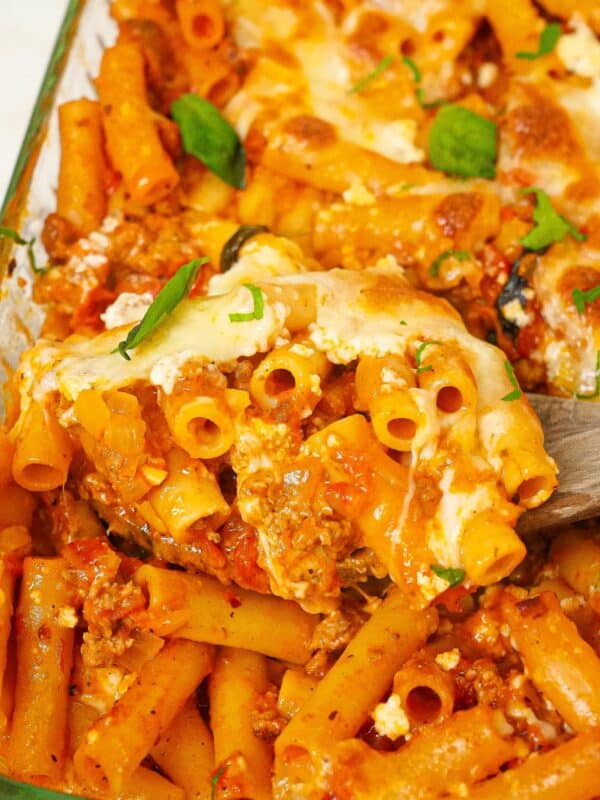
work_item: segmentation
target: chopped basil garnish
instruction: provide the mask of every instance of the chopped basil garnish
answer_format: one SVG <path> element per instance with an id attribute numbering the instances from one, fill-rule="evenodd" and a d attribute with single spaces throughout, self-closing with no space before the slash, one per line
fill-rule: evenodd
<path id="1" fill-rule="evenodd" d="M 225 771 L 225 766 L 221 766 L 213 775 L 211 779 L 211 800 L 215 800 L 215 795 L 218 783 L 221 777 Z"/>
<path id="2" fill-rule="evenodd" d="M 184 150 L 204 163 L 206 167 L 227 183 L 236 188 L 245 188 L 245 165 L 246 157 L 244 148 L 235 130 L 212 103 L 194 94 L 189 93 L 183 95 L 171 104 L 172 115 L 180 130 Z"/>
<path id="3" fill-rule="evenodd" d="M 600 395 L 600 351 L 597 351 L 596 357 L 595 374 L 595 390 L 592 392 L 587 394 L 581 393 L 577 393 L 576 397 L 579 399 L 594 399 Z"/>
<path id="4" fill-rule="evenodd" d="M 254 308 L 252 312 L 246 313 L 230 313 L 229 318 L 231 322 L 242 322 L 254 320 L 260 320 L 263 318 L 264 310 L 264 301 L 262 291 L 256 286 L 250 283 L 246 283 L 242 285 L 249 290 L 252 296 L 254 304 Z"/>
<path id="5" fill-rule="evenodd" d="M 460 261 L 469 260 L 471 257 L 469 252 L 464 250 L 456 250 L 450 249 L 443 252 L 433 261 L 428 270 L 429 277 L 438 277 L 439 275 L 440 267 L 443 262 L 449 258 L 455 258 Z"/>
<path id="6" fill-rule="evenodd" d="M 449 588 L 452 588 L 461 584 L 464 579 L 466 574 L 464 569 L 450 567 L 446 568 L 436 564 L 431 564 L 430 567 L 435 574 L 444 580 L 449 584 Z"/>
<path id="7" fill-rule="evenodd" d="M 518 399 L 523 395 L 511 364 L 508 360 L 504 360 L 504 367 L 511 384 L 515 389 L 501 398 L 502 401 L 513 401 Z"/>
<path id="8" fill-rule="evenodd" d="M 495 123 L 461 106 L 454 104 L 445 104 L 437 114 L 429 135 L 429 159 L 432 167 L 459 177 L 479 177 L 493 179 L 496 175 L 497 144 L 496 139 L 497 127 Z"/>
<path id="9" fill-rule="evenodd" d="M 18 245 L 26 246 L 28 259 L 33 272 L 39 274 L 43 274 L 47 271 L 45 269 L 37 266 L 33 246 L 35 242 L 35 237 L 28 240 L 25 239 L 13 229 L 5 226 L 0 226 L 0 237 L 8 238 L 15 242 Z"/>
<path id="10" fill-rule="evenodd" d="M 349 91 L 350 94 L 359 93 L 369 86 L 372 82 L 397 59 L 394 55 L 389 54 L 383 57 L 373 70 L 357 82 Z"/>
<path id="11" fill-rule="evenodd" d="M 522 59 L 533 60 L 548 54 L 553 51 L 562 33 L 561 25 L 555 22 L 548 24 L 540 34 L 538 48 L 537 52 L 517 52 L 516 57 Z"/>
<path id="12" fill-rule="evenodd" d="M 534 226 L 525 236 L 520 239 L 520 243 L 531 250 L 541 250 L 553 243 L 562 241 L 568 233 L 579 241 L 584 241 L 587 237 L 582 233 L 568 220 L 557 212 L 552 205 L 551 201 L 546 192 L 538 188 L 530 187 L 520 190 L 524 193 L 532 193 L 536 195 L 536 206 L 533 213 Z"/>
<path id="13" fill-rule="evenodd" d="M 26 240 L 18 234 L 18 232 L 11 228 L 3 226 L 0 226 L 0 237 L 4 237 L 10 239 L 19 245 L 25 245 L 29 244 L 29 240 Z"/>
<path id="14" fill-rule="evenodd" d="M 438 100 L 430 102 L 425 101 L 423 88 L 419 86 L 422 78 L 422 73 L 413 59 L 405 55 L 402 60 L 410 70 L 417 87 L 415 93 L 418 103 L 425 109 L 434 108 L 447 102 L 444 100 Z"/>
<path id="15" fill-rule="evenodd" d="M 573 302 L 578 313 L 582 316 L 585 312 L 585 305 L 593 302 L 600 297 L 600 285 L 596 285 L 588 290 L 582 290 L 578 288 L 573 289 L 572 294 Z"/>
<path id="16" fill-rule="evenodd" d="M 226 272 L 232 267 L 239 257 L 239 251 L 246 241 L 257 234 L 269 232 L 269 227 L 262 225 L 241 225 L 227 241 L 223 247 L 220 258 L 220 266 L 221 272 Z"/>
<path id="17" fill-rule="evenodd" d="M 415 353 L 416 373 L 419 373 L 427 371 L 433 370 L 433 365 L 422 366 L 422 358 L 423 352 L 427 346 L 432 345 L 439 345 L 442 343 L 434 339 L 428 341 L 424 341 L 417 349 Z"/>
<path id="18" fill-rule="evenodd" d="M 131 360 L 127 351 L 135 348 L 153 333 L 163 321 L 190 292 L 196 280 L 200 266 L 207 262 L 208 258 L 204 257 L 193 260 L 179 268 L 176 272 L 162 288 L 144 315 L 140 323 L 132 328 L 125 339 L 119 343 L 116 349 L 125 359 Z"/>
<path id="19" fill-rule="evenodd" d="M 403 63 L 409 68 L 412 74 L 415 83 L 419 83 L 421 81 L 422 75 L 414 60 L 408 56 L 404 55 L 402 58 Z"/>

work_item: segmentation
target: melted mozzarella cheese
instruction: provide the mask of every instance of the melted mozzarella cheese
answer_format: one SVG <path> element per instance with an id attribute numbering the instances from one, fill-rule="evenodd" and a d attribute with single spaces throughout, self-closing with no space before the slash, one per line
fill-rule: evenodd
<path id="1" fill-rule="evenodd" d="M 268 294 L 262 318 L 243 322 L 232 322 L 229 315 L 235 313 L 252 313 L 254 308 L 253 297 L 247 288 L 239 286 L 226 295 L 182 301 L 162 326 L 148 339 L 131 352 L 131 360 L 127 361 L 114 351 L 127 333 L 127 327 L 114 329 L 89 340 L 72 339 L 59 344 L 42 341 L 24 357 L 23 393 L 22 398 L 24 409 L 30 403 L 29 397 L 39 398 L 56 389 L 73 401 L 84 389 L 97 388 L 104 390 L 143 380 L 163 386 L 168 393 L 181 369 L 190 361 L 207 359 L 219 363 L 267 351 L 286 330 L 285 324 L 293 303 L 301 304 L 302 300 L 293 289 L 284 292 L 281 287 L 274 286 L 264 290 Z M 37 386 L 34 375 L 41 370 L 45 376 Z M 53 361 L 55 370 L 47 369 Z"/>
<path id="2" fill-rule="evenodd" d="M 575 14 L 568 24 L 573 29 L 572 33 L 563 34 L 559 39 L 556 48 L 557 55 L 567 68 L 579 76 L 591 78 L 600 78 L 600 43 L 593 31 L 589 28 L 580 14 Z"/>
<path id="3" fill-rule="evenodd" d="M 596 354 L 600 343 L 596 338 L 592 327 L 585 317 L 579 316 L 575 307 L 560 290 L 560 283 L 565 273 L 576 263 L 581 267 L 593 268 L 598 262 L 599 253 L 586 245 L 575 248 L 568 240 L 553 247 L 540 258 L 540 263 L 533 276 L 533 287 L 541 305 L 543 317 L 546 324 L 545 339 L 542 350 L 542 356 L 551 382 L 567 393 L 591 393 L 595 391 Z"/>
<path id="4" fill-rule="evenodd" d="M 600 158 L 600 74 L 586 87 L 561 87 L 560 96 L 560 102 L 569 113 L 571 120 L 578 132 L 585 151 L 589 158 L 590 172 L 595 169 L 597 174 L 599 173 L 597 163 Z M 585 202 L 584 211 L 598 211 L 600 204 L 598 200 Z M 576 203 L 570 213 L 577 213 Z"/>
<path id="5" fill-rule="evenodd" d="M 443 0 L 376 0 L 375 5 L 385 11 L 391 14 L 399 17 L 409 19 L 411 23 L 418 31 L 425 32 L 429 26 L 431 18 L 443 11 L 445 6 Z"/>
<path id="6" fill-rule="evenodd" d="M 278 247 L 251 239 L 243 248 L 235 264 L 226 272 L 213 275 L 209 280 L 208 289 L 208 294 L 212 296 L 222 294 L 243 283 L 261 281 L 284 275 L 308 271 L 307 261 L 298 246 L 293 243 L 278 239 Z"/>
<path id="7" fill-rule="evenodd" d="M 343 139 L 366 149 L 371 150 L 399 163 L 422 162 L 425 153 L 414 145 L 417 129 L 416 122 L 411 119 L 386 120 L 377 118 L 370 114 L 364 99 L 358 93 L 351 93 L 352 83 L 347 49 L 332 25 L 326 27 L 326 35 L 310 39 L 300 39 L 292 46 L 301 66 L 308 90 L 309 105 L 316 116 L 332 124 Z"/>
<path id="8" fill-rule="evenodd" d="M 235 286 L 225 295 L 185 299 L 151 336 L 130 353 L 129 362 L 113 351 L 128 330 L 121 327 L 89 339 L 74 338 L 58 344 L 42 340 L 24 357 L 22 387 L 38 398 L 55 389 L 73 401 L 82 390 L 95 387 L 103 390 L 131 384 L 138 380 L 152 381 L 152 371 L 177 357 L 179 372 L 188 361 L 200 359 L 219 364 L 270 350 L 279 338 L 295 331 L 306 330 L 310 341 L 317 350 L 325 352 L 332 363 L 347 364 L 362 355 L 383 356 L 390 353 L 405 355 L 411 341 L 437 340 L 459 348 L 475 375 L 479 396 L 479 404 L 487 413 L 496 408 L 507 411 L 500 398 L 513 389 L 504 369 L 504 357 L 499 350 L 469 334 L 459 316 L 446 302 L 409 288 L 402 278 L 372 270 L 353 272 L 336 270 L 291 274 L 257 282 L 264 299 L 263 318 L 240 322 L 231 321 L 230 314 L 253 312 L 253 296 L 245 286 Z"/>
<path id="9" fill-rule="evenodd" d="M 495 484 L 482 483 L 464 490 L 458 490 L 453 486 L 455 479 L 455 471 L 453 467 L 448 467 L 444 471 L 439 487 L 443 493 L 435 515 L 428 523 L 428 543 L 438 563 L 455 567 L 462 565 L 461 544 L 464 530 L 467 524 L 479 513 L 494 506 L 494 502 L 498 497 L 498 490 Z"/>
<path id="10" fill-rule="evenodd" d="M 236 35 L 241 45 L 264 48 L 263 55 L 248 77 L 244 85 L 227 106 L 226 114 L 243 138 L 254 120 L 265 107 L 279 112 L 287 107 L 298 113 L 311 114 L 330 123 L 342 139 L 401 163 L 423 162 L 425 156 L 424 151 L 415 146 L 417 127 L 413 119 L 403 118 L 401 112 L 388 118 L 372 109 L 367 99 L 359 93 L 351 91 L 355 80 L 352 69 L 353 57 L 351 48 L 344 38 L 344 33 L 335 25 L 330 12 L 324 4 L 318 2 L 311 8 L 315 18 L 301 36 L 295 35 L 299 22 L 291 10 L 275 3 L 267 5 L 239 3 L 236 19 Z M 269 41 L 277 40 L 295 60 L 295 64 L 282 64 L 268 56 Z M 410 93 L 400 94 L 397 107 L 413 106 L 414 100 Z M 276 19 L 273 27 L 266 22 L 267 14 Z"/>

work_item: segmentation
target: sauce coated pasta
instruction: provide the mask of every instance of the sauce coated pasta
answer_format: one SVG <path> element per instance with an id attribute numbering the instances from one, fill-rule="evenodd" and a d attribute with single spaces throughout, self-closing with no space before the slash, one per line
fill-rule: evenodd
<path id="1" fill-rule="evenodd" d="M 587 1 L 405 0 L 111 0 L 116 39 L 104 48 L 93 99 L 73 99 L 59 107 L 61 157 L 55 211 L 44 221 L 45 268 L 34 277 L 34 296 L 46 314 L 41 337 L 22 356 L 6 388 L 6 417 L 0 432 L 0 778 L 97 800 L 437 800 L 452 798 L 600 799 L 600 532 L 595 521 L 523 538 L 518 517 L 548 500 L 560 477 L 525 389 L 593 400 L 600 393 L 600 341 L 596 316 L 600 290 L 600 151 L 595 131 L 600 73 L 600 5 Z"/>

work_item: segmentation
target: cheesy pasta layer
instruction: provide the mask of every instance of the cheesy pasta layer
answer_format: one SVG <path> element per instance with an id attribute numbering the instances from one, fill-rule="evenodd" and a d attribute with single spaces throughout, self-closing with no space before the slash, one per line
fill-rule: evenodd
<path id="1" fill-rule="evenodd" d="M 125 360 L 117 350 L 125 329 L 120 326 L 90 339 L 71 338 L 60 344 L 42 340 L 26 356 L 19 370 L 20 413 L 10 434 L 15 444 L 13 477 L 25 489 L 48 492 L 66 484 L 91 501 L 112 530 L 132 538 L 170 560 L 231 579 L 223 550 L 223 535 L 235 525 L 247 525 L 256 537 L 256 570 L 266 573 L 273 594 L 296 600 L 313 613 L 337 606 L 343 581 L 356 577 L 356 559 L 367 574 L 389 575 L 423 605 L 448 587 L 435 570 L 460 569 L 474 585 L 490 584 L 510 573 L 524 557 L 525 548 L 513 529 L 521 510 L 542 504 L 555 486 L 555 465 L 544 452 L 542 432 L 501 351 L 469 335 L 459 315 L 445 302 L 411 289 L 400 271 L 377 267 L 359 272 L 306 272 L 296 248 L 267 234 L 246 245 L 246 258 L 267 259 L 269 250 L 282 250 L 291 273 L 234 286 L 225 294 L 183 300 L 157 331 Z M 225 276 L 233 284 L 243 262 Z"/>
<path id="2" fill-rule="evenodd" d="M 513 18 L 497 0 L 398 2 L 229 2 L 187 14 L 175 3 L 115 0 L 110 9 L 119 26 L 118 41 L 105 51 L 97 81 L 99 102 L 69 103 L 60 109 L 63 153 L 56 214 L 47 219 L 44 238 L 52 269 L 37 282 L 37 297 L 52 308 L 46 328 L 61 337 L 74 330 L 102 328 L 101 313 L 123 291 L 155 293 L 177 267 L 195 256 L 208 256 L 204 282 L 217 269 L 222 243 L 213 221 L 269 226 L 274 233 L 289 236 L 325 267 L 361 268 L 387 257 L 401 264 L 411 285 L 445 296 L 461 313 L 471 333 L 503 347 L 525 389 L 597 396 L 598 351 L 595 317 L 598 250 L 599 142 L 596 134 L 600 65 L 599 20 L 595 4 L 542 4 L 541 11 L 528 0 L 519 0 Z M 212 137 L 228 142 L 220 156 L 196 132 L 208 124 Z"/>

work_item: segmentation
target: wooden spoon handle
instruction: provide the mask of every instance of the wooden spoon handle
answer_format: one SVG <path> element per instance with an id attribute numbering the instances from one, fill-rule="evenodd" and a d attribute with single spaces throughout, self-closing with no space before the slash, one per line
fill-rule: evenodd
<path id="1" fill-rule="evenodd" d="M 549 500 L 540 507 L 524 513 L 519 522 L 518 528 L 521 534 L 600 515 L 600 404 L 585 401 L 530 394 L 528 398 L 541 420 L 545 435 L 545 448 L 556 461 L 559 467 L 559 486 Z"/>

